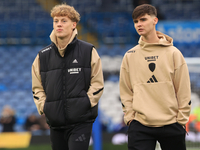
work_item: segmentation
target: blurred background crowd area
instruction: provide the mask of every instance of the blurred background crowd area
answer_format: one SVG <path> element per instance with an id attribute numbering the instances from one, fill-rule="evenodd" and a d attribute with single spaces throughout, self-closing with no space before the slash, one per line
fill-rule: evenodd
<path id="1" fill-rule="evenodd" d="M 50 16 L 50 10 L 55 5 L 64 2 L 73 6 L 81 14 L 81 20 L 77 27 L 78 29 L 78 38 L 94 44 L 101 58 L 102 62 L 105 84 L 105 89 L 99 103 L 99 118 L 102 126 L 102 130 L 106 132 L 126 132 L 127 128 L 123 122 L 123 114 L 120 101 L 119 92 L 119 72 L 122 58 L 125 52 L 136 45 L 139 37 L 135 31 L 131 15 L 134 8 L 143 3 L 149 3 L 157 7 L 159 22 L 156 29 L 167 34 L 174 39 L 174 44 L 183 54 L 188 64 L 191 78 L 192 96 L 192 114 L 187 128 L 188 132 L 193 132 L 192 137 L 188 137 L 188 140 L 195 141 L 200 141 L 200 110 L 199 100 L 200 93 L 200 58 L 200 22 L 200 0 L 106 0 L 0 0 L 0 109 L 1 115 L 0 132 L 4 132 L 5 120 L 9 113 L 2 113 L 7 109 L 12 109 L 10 117 L 6 124 L 11 124 L 12 131 L 20 132 L 25 131 L 38 131 L 33 133 L 38 135 L 43 134 L 49 134 L 48 129 L 44 122 L 44 116 L 39 116 L 35 105 L 33 101 L 31 85 L 31 66 L 39 50 L 50 44 L 49 36 L 53 28 L 53 22 Z M 32 119 L 28 120 L 29 117 L 37 119 L 36 123 L 30 123 Z M 30 125 L 35 125 L 34 128 Z"/>

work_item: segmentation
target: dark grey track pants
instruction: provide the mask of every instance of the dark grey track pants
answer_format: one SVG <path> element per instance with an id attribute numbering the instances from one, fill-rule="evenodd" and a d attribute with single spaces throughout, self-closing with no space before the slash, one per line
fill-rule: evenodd
<path id="1" fill-rule="evenodd" d="M 50 137 L 52 150 L 88 150 L 90 140 L 92 129 L 92 127 L 93 123 L 83 123 L 78 125 L 77 125 L 73 127 L 67 128 L 69 129 L 60 130 L 56 130 L 50 129 Z"/>

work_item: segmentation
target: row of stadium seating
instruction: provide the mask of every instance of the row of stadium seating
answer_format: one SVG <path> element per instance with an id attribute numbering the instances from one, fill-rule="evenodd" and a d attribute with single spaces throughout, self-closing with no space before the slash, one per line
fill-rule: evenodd
<path id="1" fill-rule="evenodd" d="M 31 20 L 46 19 L 50 17 L 49 15 L 50 14 L 45 11 L 44 10 L 40 4 L 35 0 L 25 0 L 27 1 L 21 0 L 14 0 L 16 1 L 10 0 L 1 0 L 0 10 L 0 14 L 1 20 L 7 21 L 16 20 Z"/>
<path id="2" fill-rule="evenodd" d="M 49 13 L 44 10 L 35 0 L 27 0 L 26 2 L 22 0 L 17 0 L 13 2 L 12 0 L 2 0 L 0 8 L 0 17 L 2 21 L 0 23 L 0 44 L 38 44 L 49 43 L 48 37 L 51 32 L 52 28 L 52 20 Z M 129 43 L 137 43 L 137 35 L 134 28 L 131 16 L 130 10 L 117 12 L 102 12 L 102 5 L 92 1 L 85 0 L 80 3 L 73 1 L 68 1 L 68 3 L 73 5 L 79 11 L 82 7 L 85 4 L 93 6 L 94 9 L 88 11 L 88 9 L 81 10 L 81 23 L 85 27 L 90 31 L 98 35 L 98 39 L 104 43 L 110 44 L 117 43 L 121 43 L 125 44 Z M 200 18 L 200 9 L 199 11 L 200 2 L 196 1 L 188 3 L 176 3 L 173 5 L 169 2 L 171 1 L 163 2 L 166 5 L 162 5 L 162 3 L 157 1 L 153 1 L 152 4 L 155 4 L 161 11 L 161 13 L 165 15 L 165 20 L 195 20 Z M 108 3 L 110 8 L 115 8 L 113 3 Z M 129 8 L 128 4 L 123 5 Z"/>
<path id="3" fill-rule="evenodd" d="M 35 0 L 14 0 L 16 1 L 10 0 L 1 0 L 0 11 L 0 13 L 1 19 L 6 20 L 16 19 L 20 18 L 22 20 L 34 20 L 40 18 L 41 18 L 45 19 L 50 17 L 49 13 L 45 12 L 40 4 Z M 198 19 L 199 17 L 199 11 L 200 2 L 197 0 L 192 0 L 184 1 L 178 0 L 174 1 L 168 0 L 162 1 L 156 0 L 152 0 L 152 5 L 156 6 L 159 10 L 164 16 L 164 18 L 171 20 L 173 19 L 180 20 L 185 19 L 189 20 L 194 19 Z M 80 13 L 84 15 L 90 13 L 105 11 L 114 12 L 114 11 L 123 12 L 129 12 L 129 13 L 133 10 L 134 6 L 131 1 L 109 1 L 111 2 L 84 0 L 80 1 L 70 0 L 63 0 L 60 2 L 66 2 L 70 5 L 74 6 Z M 84 6 L 88 6 L 86 10 Z M 120 8 L 116 7 L 120 5 Z"/>

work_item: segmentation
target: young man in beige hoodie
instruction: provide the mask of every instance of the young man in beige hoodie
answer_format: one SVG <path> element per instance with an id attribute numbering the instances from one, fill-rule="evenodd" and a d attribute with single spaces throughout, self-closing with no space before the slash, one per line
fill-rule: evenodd
<path id="1" fill-rule="evenodd" d="M 72 7 L 65 4 L 57 5 L 51 10 L 51 16 L 53 19 L 53 30 L 50 36 L 52 43 L 40 51 L 39 52 L 34 61 L 32 67 L 32 88 L 34 100 L 38 110 L 39 114 L 45 114 L 47 122 L 50 127 L 50 135 L 51 145 L 53 150 L 86 150 L 88 149 L 92 128 L 92 124 L 97 116 L 98 106 L 98 102 L 103 92 L 104 83 L 101 62 L 100 58 L 96 50 L 92 44 L 77 39 L 77 31 L 76 26 L 80 19 L 79 13 Z"/>
<path id="2" fill-rule="evenodd" d="M 134 9 L 132 16 L 135 28 L 139 35 L 140 35 L 139 44 L 127 51 L 123 59 L 120 71 L 120 94 L 125 123 L 129 126 L 128 133 L 128 150 L 155 150 L 156 142 L 160 143 L 162 150 L 186 150 L 185 141 L 185 136 L 186 132 L 184 127 L 188 120 L 190 114 L 191 104 L 191 95 L 190 80 L 187 65 L 180 51 L 172 45 L 173 39 L 170 37 L 160 32 L 156 31 L 155 27 L 158 22 L 157 13 L 154 6 L 147 4 L 143 4 Z"/>

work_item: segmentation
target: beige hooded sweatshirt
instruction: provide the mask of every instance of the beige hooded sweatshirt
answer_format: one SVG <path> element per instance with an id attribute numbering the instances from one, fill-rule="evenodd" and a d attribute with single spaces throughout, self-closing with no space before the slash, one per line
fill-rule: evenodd
<path id="1" fill-rule="evenodd" d="M 91 82 L 90 87 L 87 93 L 91 103 L 91 107 L 94 107 L 98 102 L 103 92 L 103 90 L 101 90 L 99 94 L 93 95 L 93 93 L 104 87 L 104 82 L 102 69 L 101 60 L 95 48 L 94 47 L 92 51 L 91 66 Z M 40 71 L 40 66 L 39 55 L 37 55 L 32 65 L 32 88 L 34 100 L 35 103 L 38 111 L 40 115 L 43 114 L 44 102 L 45 104 L 46 97 L 42 84 L 41 80 Z M 55 43 L 58 48 L 59 52 L 62 57 L 64 57 L 65 51 L 65 49 L 69 43 L 71 43 L 73 39 L 77 36 L 77 30 L 76 28 L 73 32 L 68 44 L 63 48 L 59 48 L 54 31 L 51 32 L 50 38 L 53 43 Z"/>
<path id="2" fill-rule="evenodd" d="M 170 124 L 177 122 L 182 125 L 185 125 L 187 122 L 190 114 L 191 106 L 191 91 L 189 74 L 186 62 L 185 62 L 184 58 L 179 50 L 173 46 L 173 39 L 170 37 L 162 33 L 157 31 L 157 36 L 160 38 L 159 43 L 145 43 L 140 37 L 139 44 L 128 51 L 126 53 L 123 59 L 120 71 L 120 94 L 122 105 L 123 112 L 125 113 L 124 120 L 126 124 L 130 121 L 134 119 L 138 121 L 144 125 L 154 127 L 158 127 Z"/>

